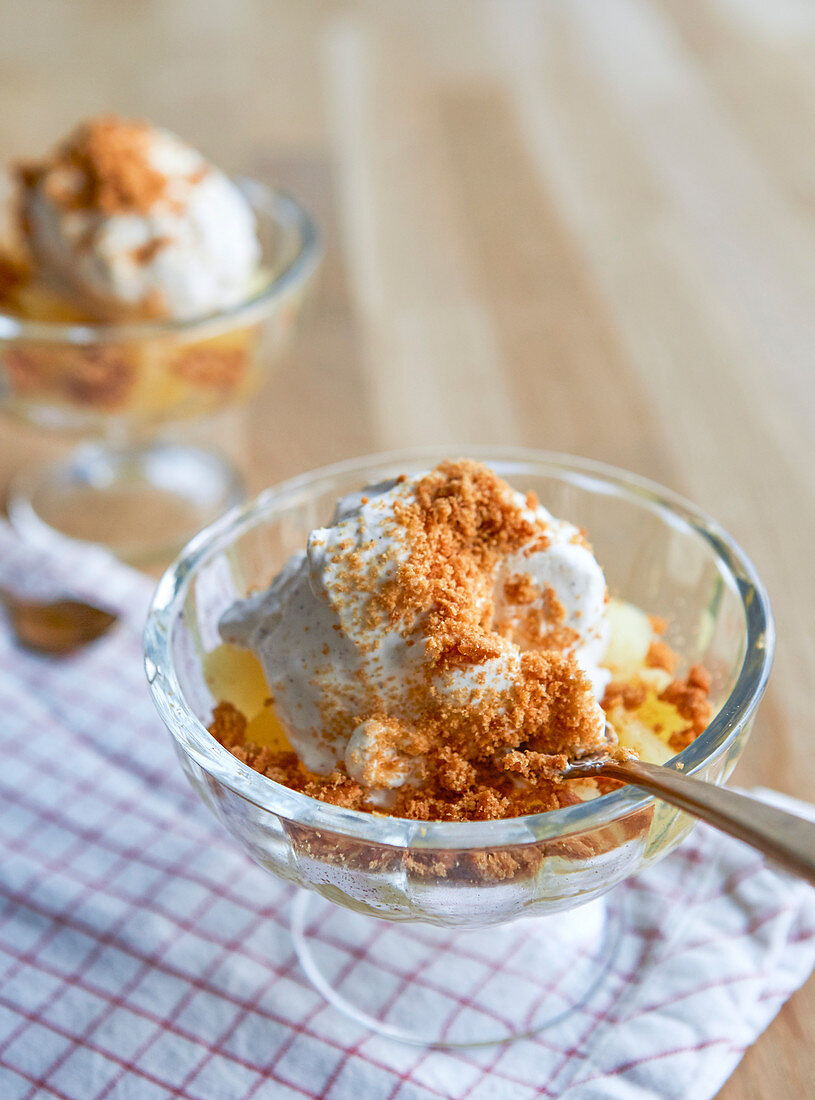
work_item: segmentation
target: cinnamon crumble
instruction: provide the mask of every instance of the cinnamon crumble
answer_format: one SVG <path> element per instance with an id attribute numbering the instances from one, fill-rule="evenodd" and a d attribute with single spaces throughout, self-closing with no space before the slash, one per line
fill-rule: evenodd
<path id="1" fill-rule="evenodd" d="M 167 183 L 166 176 L 151 165 L 148 153 L 151 129 L 146 122 L 126 120 L 114 115 L 104 115 L 82 124 L 57 150 L 53 158 L 45 164 L 29 163 L 18 167 L 18 175 L 24 188 L 29 189 L 39 185 L 46 176 L 46 170 L 55 167 L 70 169 L 70 173 L 63 175 L 49 175 L 45 183 L 49 199 L 65 210 L 95 210 L 106 215 L 117 213 L 147 213 L 165 194 Z"/>
<path id="2" fill-rule="evenodd" d="M 262 744 L 252 739 L 250 722 L 223 695 L 209 731 L 240 760 L 272 779 L 318 799 L 355 809 L 421 820 L 490 820 L 557 809 L 613 787 L 608 781 L 588 781 L 583 791 L 559 778 L 565 759 L 606 747 L 605 720 L 589 675 L 578 659 L 580 609 L 566 609 L 564 590 L 519 568 L 500 573 L 505 562 L 530 560 L 550 549 L 555 539 L 587 550 L 585 532 L 559 529 L 532 497 L 520 498 L 492 470 L 464 459 L 441 464 L 400 492 L 405 478 L 356 498 L 355 509 L 368 509 L 365 521 L 341 510 L 337 527 L 314 532 L 313 545 L 327 563 L 325 578 L 341 619 L 327 633 L 350 635 L 362 663 L 347 682 L 335 680 L 332 642 L 314 643 L 315 666 L 306 690 L 313 692 L 320 725 L 309 742 L 312 751 L 334 763 L 324 775 L 308 768 L 294 749 L 299 731 L 289 725 L 290 744 Z M 652 624 L 650 646 L 639 675 L 608 685 L 602 705 L 606 713 L 644 714 L 654 693 L 647 676 L 664 676 L 657 701 L 682 725 L 682 736 L 697 737 L 710 717 L 710 682 L 700 668 L 667 685 L 666 668 L 674 669 L 676 658 Z M 390 682 L 370 680 L 365 660 L 376 670 L 383 636 L 402 647 L 409 672 L 402 674 L 398 709 L 384 703 Z M 289 720 L 286 705 L 287 679 L 268 680 L 284 730 Z M 681 731 L 668 724 L 664 753 Z M 385 551 L 364 524 L 376 524 Z"/>

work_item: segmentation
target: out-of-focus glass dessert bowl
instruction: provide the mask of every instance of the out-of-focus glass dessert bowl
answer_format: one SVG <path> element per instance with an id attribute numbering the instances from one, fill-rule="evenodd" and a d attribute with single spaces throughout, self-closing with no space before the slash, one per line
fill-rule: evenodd
<path id="1" fill-rule="evenodd" d="M 138 320 L 119 323 L 82 323 L 64 318 L 59 304 L 45 303 L 47 318 L 34 320 L 0 306 L 0 401 L 7 412 L 45 430 L 82 436 L 86 441 L 62 461 L 23 471 L 12 484 L 8 501 L 9 518 L 23 537 L 45 543 L 64 536 L 105 543 L 126 560 L 143 561 L 175 552 L 196 531 L 242 499 L 241 480 L 233 465 L 217 451 L 171 440 L 172 428 L 182 421 L 204 417 L 250 397 L 263 382 L 293 331 L 305 291 L 320 258 L 318 230 L 306 210 L 294 199 L 252 180 L 236 181 L 254 211 L 262 254 L 257 275 L 243 302 L 194 320 Z"/>
<path id="2" fill-rule="evenodd" d="M 218 619 L 236 597 L 266 585 L 313 528 L 326 522 L 339 496 L 386 478 L 429 468 L 448 455 L 437 449 L 374 456 L 319 470 L 268 490 L 252 503 L 230 513 L 197 536 L 158 585 L 145 634 L 146 667 L 154 701 L 175 742 L 184 771 L 199 795 L 254 860 L 275 874 L 305 889 L 293 902 L 293 935 L 302 964 L 318 988 L 342 1010 L 383 1033 L 411 1041 L 456 1045 L 505 1040 L 558 1022 L 591 994 L 612 962 L 618 929 L 609 918 L 603 895 L 621 881 L 671 852 L 695 823 L 679 811 L 628 786 L 588 802 L 533 816 L 485 822 L 421 822 L 355 812 L 317 801 L 275 783 L 241 763 L 211 737 L 206 728 L 214 704 L 205 677 L 205 655 L 219 644 Z M 677 496 L 639 478 L 586 460 L 513 449 L 469 450 L 520 491 L 533 490 L 548 509 L 586 529 L 613 595 L 668 619 L 667 641 L 685 662 L 702 664 L 711 672 L 715 717 L 702 735 L 672 761 L 672 765 L 712 782 L 726 781 L 744 748 L 771 666 L 774 636 L 768 598 L 748 558 L 719 526 Z M 454 1004 L 433 974 L 455 964 L 460 1000 Z M 537 994 L 530 996 L 528 975 L 535 973 Z"/>

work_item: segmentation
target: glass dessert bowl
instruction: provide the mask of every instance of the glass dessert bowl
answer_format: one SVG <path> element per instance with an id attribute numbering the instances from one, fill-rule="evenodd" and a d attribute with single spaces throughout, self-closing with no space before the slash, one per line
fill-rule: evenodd
<path id="1" fill-rule="evenodd" d="M 22 472 L 13 483 L 8 498 L 9 518 L 23 537 L 44 543 L 65 536 L 108 544 L 121 558 L 142 562 L 175 551 L 191 534 L 242 499 L 241 478 L 228 460 L 218 452 L 173 441 L 168 433 L 183 421 L 206 416 L 248 398 L 259 388 L 293 331 L 305 291 L 320 258 L 319 237 L 310 215 L 292 198 L 250 179 L 235 180 L 255 215 L 260 254 L 257 274 L 243 300 L 199 318 L 98 322 L 85 320 L 56 296 L 4 286 L 0 312 L 0 400 L 8 413 L 44 430 L 84 437 L 85 441 L 62 461 Z"/>
<path id="2" fill-rule="evenodd" d="M 412 1042 L 460 1045 L 502 1041 L 555 1025 L 590 996 L 613 961 L 618 929 L 603 896 L 616 885 L 671 851 L 694 826 L 686 814 L 627 787 L 592 800 L 535 815 L 482 822 L 426 822 L 352 811 L 312 799 L 269 779 L 241 763 L 207 732 L 214 701 L 206 675 L 207 655 L 220 645 L 218 621 L 236 598 L 266 585 L 313 528 L 327 521 L 338 497 L 388 477 L 424 470 L 446 457 L 439 449 L 369 457 L 311 473 L 269 490 L 251 504 L 226 516 L 196 537 L 158 585 L 145 634 L 146 667 L 154 701 L 172 736 L 185 773 L 204 801 L 258 864 L 304 889 L 294 901 L 292 923 L 297 954 L 313 983 L 340 1009 L 384 1034 Z M 686 663 L 702 663 L 711 674 L 715 716 L 704 733 L 670 763 L 709 781 L 724 782 L 744 748 L 772 661 L 773 626 L 766 594 L 748 559 L 719 527 L 691 506 L 653 484 L 589 461 L 511 449 L 470 450 L 520 492 L 534 491 L 548 509 L 587 530 L 613 595 L 668 619 L 667 641 Z M 454 965 L 459 996 L 454 1000 L 439 974 Z M 531 993 L 529 973 L 539 980 Z"/>

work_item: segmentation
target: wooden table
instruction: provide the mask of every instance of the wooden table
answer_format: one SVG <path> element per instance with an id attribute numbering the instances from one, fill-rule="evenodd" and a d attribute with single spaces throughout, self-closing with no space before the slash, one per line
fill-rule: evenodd
<path id="1" fill-rule="evenodd" d="M 164 2 L 1 0 L 0 109 L 4 155 L 37 154 L 81 116 L 105 109 L 147 116 L 180 132 L 222 165 L 293 187 L 319 215 L 328 248 L 319 288 L 296 347 L 236 433 L 230 417 L 218 428 L 227 442 L 240 435 L 253 488 L 331 460 L 391 446 L 443 441 L 459 453 L 474 442 L 523 444 L 590 455 L 658 479 L 699 503 L 722 521 L 753 557 L 771 592 L 780 636 L 774 678 L 737 781 L 766 783 L 815 800 L 815 773 L 809 691 L 815 668 L 813 537 L 815 528 L 815 10 L 798 0 L 458 0 L 344 4 L 306 0 L 168 0 Z M 721 1093 L 728 1100 L 809 1095 L 815 1078 L 815 984 L 811 983 L 787 1005 Z M 52 443 L 5 422 L 0 435 L 0 476 Z"/>

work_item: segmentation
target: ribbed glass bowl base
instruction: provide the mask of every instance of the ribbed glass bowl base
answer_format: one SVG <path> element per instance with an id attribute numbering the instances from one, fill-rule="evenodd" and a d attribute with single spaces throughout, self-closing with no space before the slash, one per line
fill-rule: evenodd
<path id="1" fill-rule="evenodd" d="M 296 954 L 311 983 L 342 1013 L 380 1034 L 405 1043 L 443 1047 L 472 1047 L 506 1042 L 565 1024 L 576 1009 L 590 1001 L 605 979 L 618 950 L 621 933 L 619 919 L 602 897 L 568 912 L 477 930 L 433 926 L 424 923 L 386 921 L 342 908 L 309 891 L 299 891 L 292 905 L 291 925 Z"/>

